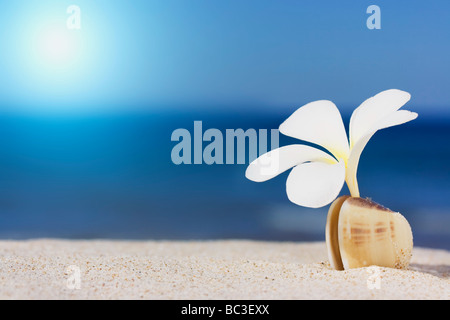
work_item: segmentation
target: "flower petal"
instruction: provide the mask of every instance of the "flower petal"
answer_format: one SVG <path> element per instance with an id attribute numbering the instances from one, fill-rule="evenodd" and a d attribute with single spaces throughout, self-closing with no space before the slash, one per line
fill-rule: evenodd
<path id="1" fill-rule="evenodd" d="M 299 164 L 309 161 L 321 161 L 329 163 L 336 163 L 336 160 L 328 154 L 318 149 L 304 145 L 288 145 L 271 151 L 262 155 L 251 163 L 248 167 L 245 174 L 248 179 L 257 182 L 261 182 L 266 181 Z"/>
<path id="2" fill-rule="evenodd" d="M 373 135 L 379 130 L 390 127 L 402 124 L 408 122 L 417 118 L 418 114 L 414 112 L 412 112 L 405 110 L 400 110 L 393 113 L 378 123 L 361 138 L 356 143 L 351 150 L 350 155 L 347 166 L 346 179 L 348 186 L 353 197 L 360 197 L 356 176 L 358 166 L 360 157 L 363 150 Z"/>
<path id="3" fill-rule="evenodd" d="M 322 207 L 332 202 L 339 194 L 345 179 L 345 164 L 342 159 L 339 163 L 329 164 L 321 162 L 311 162 L 302 164 L 295 167 L 289 175 L 286 183 L 287 189 L 287 194 L 290 201 L 298 205 L 307 207 L 316 208 Z"/>
<path id="4" fill-rule="evenodd" d="M 339 111 L 333 102 L 325 100 L 320 100 L 309 103 L 300 108 L 296 111 L 285 121 L 279 127 L 280 132 L 288 136 L 317 144 L 325 148 L 333 154 L 337 159 L 342 158 L 347 159 L 349 152 L 349 146 L 345 129 Z"/>
<path id="5" fill-rule="evenodd" d="M 417 118 L 418 116 L 417 112 L 413 112 L 406 110 L 399 110 L 390 115 L 378 124 L 378 128 L 375 130 L 379 130 L 395 126 L 400 125 L 413 120 Z"/>
<path id="6" fill-rule="evenodd" d="M 363 102 L 353 113 L 350 120 L 350 149 L 373 128 L 380 121 L 399 109 L 410 100 L 411 95 L 407 92 L 395 89 L 391 89 L 379 93 Z"/>

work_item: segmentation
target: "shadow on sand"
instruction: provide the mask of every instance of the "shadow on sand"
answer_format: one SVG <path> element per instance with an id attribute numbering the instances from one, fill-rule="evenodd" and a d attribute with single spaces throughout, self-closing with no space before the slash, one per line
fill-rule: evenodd
<path id="1" fill-rule="evenodd" d="M 437 265 L 417 264 L 411 264 L 410 267 L 411 270 L 427 273 L 432 274 L 430 275 L 436 276 L 440 278 L 446 279 L 450 277 L 450 265 Z"/>

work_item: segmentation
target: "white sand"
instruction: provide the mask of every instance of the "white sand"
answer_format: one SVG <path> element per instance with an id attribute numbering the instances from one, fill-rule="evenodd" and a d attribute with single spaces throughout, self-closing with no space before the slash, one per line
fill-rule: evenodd
<path id="1" fill-rule="evenodd" d="M 0 299 L 446 299 L 450 299 L 450 251 L 415 248 L 410 270 L 398 270 L 386 268 L 370 269 L 364 268 L 345 271 L 333 271 L 328 264 L 325 243 L 285 243 L 242 241 L 168 242 L 35 240 L 31 241 L 0 241 Z M 81 284 L 79 289 L 73 288 L 77 283 Z"/>

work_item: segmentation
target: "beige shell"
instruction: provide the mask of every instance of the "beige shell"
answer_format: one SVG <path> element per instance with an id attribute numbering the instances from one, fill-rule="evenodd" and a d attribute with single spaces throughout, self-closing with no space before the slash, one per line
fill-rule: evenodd
<path id="1" fill-rule="evenodd" d="M 400 213 L 392 211 L 370 200 L 346 196 L 342 196 L 334 201 L 329 210 L 326 228 L 326 241 L 330 263 L 336 270 L 340 270 L 370 266 L 372 265 L 402 269 L 408 267 L 412 253 L 413 243 L 412 231 L 408 222 Z"/>

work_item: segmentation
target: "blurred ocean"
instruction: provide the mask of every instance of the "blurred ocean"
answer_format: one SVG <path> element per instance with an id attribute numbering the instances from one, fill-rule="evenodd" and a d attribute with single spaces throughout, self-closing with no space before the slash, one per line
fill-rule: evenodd
<path id="1" fill-rule="evenodd" d="M 296 206 L 288 201 L 285 191 L 286 173 L 265 183 L 254 183 L 243 177 L 247 165 L 174 165 L 171 161 L 171 151 L 176 142 L 171 142 L 171 133 L 178 128 L 186 128 L 192 132 L 194 120 L 203 120 L 203 131 L 209 128 L 228 129 L 275 129 L 294 110 L 277 113 L 264 112 L 258 113 L 224 109 L 223 112 L 178 111 L 149 113 L 89 115 L 52 115 L 30 116 L 6 114 L 0 115 L 0 239 L 23 239 L 39 237 L 137 239 L 225 239 L 229 238 L 303 241 L 323 241 L 327 208 L 309 209 Z M 358 175 L 361 194 L 403 214 L 411 224 L 417 246 L 423 246 L 450 249 L 450 121 L 418 115 L 417 120 L 401 126 L 380 131 L 370 141 L 361 158 Z M 296 139 L 280 136 L 280 145 L 295 143 Z M 349 194 L 346 185 L 341 193 Z M 348 115 L 343 122 L 348 124 Z"/>

